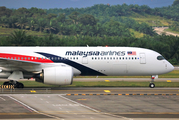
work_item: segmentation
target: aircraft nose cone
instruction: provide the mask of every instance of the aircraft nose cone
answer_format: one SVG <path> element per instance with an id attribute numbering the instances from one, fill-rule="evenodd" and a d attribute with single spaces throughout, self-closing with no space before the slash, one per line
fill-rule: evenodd
<path id="1" fill-rule="evenodd" d="M 169 63 L 168 68 L 167 68 L 169 71 L 170 72 L 174 70 L 174 66 L 173 65 Z"/>

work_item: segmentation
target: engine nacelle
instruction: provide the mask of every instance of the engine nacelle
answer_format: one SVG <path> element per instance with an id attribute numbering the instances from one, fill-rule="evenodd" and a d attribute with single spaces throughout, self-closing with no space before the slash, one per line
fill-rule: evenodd
<path id="1" fill-rule="evenodd" d="M 45 68 L 41 71 L 43 72 L 35 76 L 36 78 L 34 79 L 38 82 L 41 82 L 45 84 L 60 85 L 68 85 L 72 84 L 73 80 L 73 72 L 72 67 L 52 67 L 48 68 Z"/>

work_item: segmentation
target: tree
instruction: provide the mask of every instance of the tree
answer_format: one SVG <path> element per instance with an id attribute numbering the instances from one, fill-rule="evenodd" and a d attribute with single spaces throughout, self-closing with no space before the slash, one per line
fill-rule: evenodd
<path id="1" fill-rule="evenodd" d="M 50 20 L 57 17 L 57 14 L 49 13 L 51 14 L 49 14 L 45 17 L 48 17 L 46 18 Z"/>
<path id="2" fill-rule="evenodd" d="M 74 23 L 75 24 L 77 24 L 78 18 L 79 13 L 75 11 L 73 12 L 68 16 Z"/>
<path id="3" fill-rule="evenodd" d="M 11 44 L 14 46 L 22 46 L 24 43 L 26 39 L 26 32 L 21 30 L 17 31 L 15 31 L 12 33 L 11 34 L 8 38 L 9 41 L 10 39 Z"/>
<path id="4" fill-rule="evenodd" d="M 66 18 L 66 17 L 64 13 L 59 13 L 57 19 L 58 22 L 64 23 Z"/>
<path id="5" fill-rule="evenodd" d="M 44 18 L 40 18 L 39 20 L 38 18 L 37 24 L 39 28 L 39 31 L 42 32 L 42 29 L 45 28 L 45 27 L 47 24 L 45 19 Z"/>
<path id="6" fill-rule="evenodd" d="M 51 35 L 52 31 L 53 31 L 57 30 L 55 29 L 56 25 L 56 19 L 54 18 L 55 19 L 51 19 L 47 24 L 45 29 L 49 31 Z"/>
<path id="7" fill-rule="evenodd" d="M 18 18 L 15 16 L 11 16 L 10 15 L 9 20 L 10 27 L 15 28 L 16 26 L 16 22 L 17 24 Z"/>
<path id="8" fill-rule="evenodd" d="M 21 16 L 18 20 L 18 24 L 19 23 L 21 29 L 23 29 L 27 21 L 26 17 L 24 15 L 22 18 Z"/>
<path id="9" fill-rule="evenodd" d="M 179 0 L 175 0 L 172 5 L 173 6 L 178 5 L 179 4 Z"/>
<path id="10" fill-rule="evenodd" d="M 36 45 L 36 42 L 33 37 L 34 36 L 26 35 L 26 31 L 20 30 L 17 31 L 13 31 L 15 32 L 11 33 L 11 35 L 7 37 L 7 40 L 9 40 L 10 44 L 14 46 L 32 46 Z"/>
<path id="11" fill-rule="evenodd" d="M 1 16 L 0 23 L 1 23 L 3 27 L 7 27 L 9 22 L 9 20 L 7 16 L 3 16 L 2 18 Z"/>
<path id="12" fill-rule="evenodd" d="M 97 20 L 95 19 L 93 15 L 86 14 L 82 14 L 84 15 L 80 16 L 79 21 L 81 23 L 84 25 L 89 25 L 93 26 L 97 24 Z"/>
<path id="13" fill-rule="evenodd" d="M 30 28 L 30 30 L 32 30 L 33 31 L 35 27 L 35 24 L 36 22 L 34 18 L 29 18 L 28 20 L 28 24 Z"/>
<path id="14" fill-rule="evenodd" d="M 8 17 L 12 14 L 12 10 L 8 9 L 4 6 L 0 7 L 0 17 L 3 16 L 7 16 Z"/>

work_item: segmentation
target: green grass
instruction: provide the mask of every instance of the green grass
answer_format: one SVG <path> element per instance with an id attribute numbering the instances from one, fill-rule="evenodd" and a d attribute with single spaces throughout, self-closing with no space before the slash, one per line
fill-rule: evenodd
<path id="1" fill-rule="evenodd" d="M 110 82 L 100 81 L 90 81 L 92 82 L 88 81 L 89 82 L 74 81 L 72 85 L 59 86 L 57 85 L 48 85 L 41 83 L 40 83 L 33 81 L 22 81 L 23 85 L 24 83 L 25 88 L 47 88 L 68 87 L 149 87 L 149 82 L 147 81 L 138 82 L 122 81 L 114 81 Z M 179 87 L 179 82 L 155 82 L 155 85 L 158 87 Z M 1 86 L 3 83 L 4 82 L 0 82 Z"/>
<path id="2" fill-rule="evenodd" d="M 133 29 L 129 29 L 132 34 L 133 34 L 135 38 L 140 38 L 144 36 L 146 34 L 142 33 L 141 33 L 137 31 L 136 31 Z"/>
<path id="3" fill-rule="evenodd" d="M 163 31 L 171 32 L 177 34 L 179 34 L 179 31 L 174 31 L 171 29 L 166 29 Z"/>
<path id="4" fill-rule="evenodd" d="M 72 85 L 59 86 L 62 87 L 148 87 L 149 85 L 149 81 L 134 82 L 128 81 L 113 81 L 109 82 L 101 81 L 87 81 L 83 82 L 79 81 L 74 81 Z M 19 81 L 22 82 L 24 84 L 25 88 L 49 88 L 60 87 L 57 85 L 49 85 L 33 81 Z M 156 80 L 155 85 L 158 87 L 179 87 L 179 82 L 157 82 Z M 175 70 L 171 72 L 166 74 L 160 75 L 159 74 L 159 78 L 179 78 L 179 70 Z M 150 76 L 100 76 L 97 78 L 150 78 Z M 77 77 L 73 77 L 76 78 L 96 78 L 96 76 L 79 76 Z M 3 83 L 3 81 L 1 81 L 0 84 L 1 86 Z"/>
<path id="5" fill-rule="evenodd" d="M 140 23 L 144 22 L 151 26 L 168 26 L 172 24 L 174 22 L 168 19 L 166 19 L 162 17 L 158 16 L 154 16 L 145 14 L 146 15 L 140 15 L 136 13 L 134 13 L 136 14 L 130 17 L 131 18 L 132 18 L 139 22 Z"/>

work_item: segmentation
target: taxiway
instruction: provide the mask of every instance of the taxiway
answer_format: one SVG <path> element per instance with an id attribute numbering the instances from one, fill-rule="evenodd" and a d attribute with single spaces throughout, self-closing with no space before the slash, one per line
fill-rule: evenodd
<path id="1" fill-rule="evenodd" d="M 117 88 L 113 87 L 99 88 L 92 87 L 90 88 L 56 88 L 48 89 L 48 94 L 46 88 L 42 89 L 17 89 L 13 92 L 9 94 L 5 93 L 0 95 L 0 119 L 47 119 L 55 119 L 68 120 L 73 119 L 90 120 L 94 119 L 101 120 L 99 119 L 127 120 L 156 119 L 158 120 L 163 119 L 170 119 L 174 120 L 179 118 L 179 88 L 153 88 L 155 89 L 147 88 L 127 88 L 123 87 Z"/>

